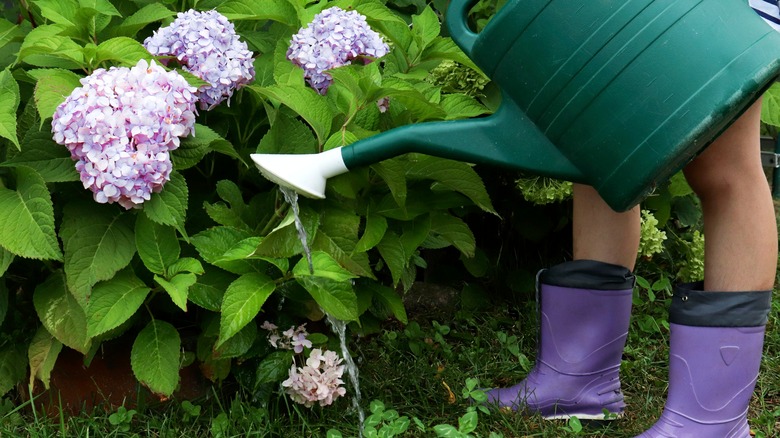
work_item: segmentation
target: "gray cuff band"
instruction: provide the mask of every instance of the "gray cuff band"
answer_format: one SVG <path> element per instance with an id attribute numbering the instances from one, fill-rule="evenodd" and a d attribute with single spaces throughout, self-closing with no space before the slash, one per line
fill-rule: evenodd
<path id="1" fill-rule="evenodd" d="M 542 283 L 554 286 L 598 290 L 624 290 L 633 288 L 635 278 L 629 269 L 622 266 L 610 264 L 592 260 L 575 260 L 556 265 L 542 272 L 540 278 Z"/>
<path id="2" fill-rule="evenodd" d="M 722 292 L 702 291 L 703 282 L 683 284 L 676 286 L 669 311 L 669 319 L 671 323 L 690 326 L 711 327 L 753 327 L 766 325 L 771 307 L 771 291 Z"/>

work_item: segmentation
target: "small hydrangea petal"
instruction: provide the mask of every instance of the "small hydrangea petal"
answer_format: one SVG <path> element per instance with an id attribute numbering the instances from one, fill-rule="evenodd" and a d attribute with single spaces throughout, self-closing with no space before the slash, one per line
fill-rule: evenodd
<path id="1" fill-rule="evenodd" d="M 160 56 L 174 56 L 182 65 L 183 69 L 209 83 L 197 89 L 201 109 L 210 109 L 230 98 L 234 91 L 254 81 L 255 73 L 253 63 L 253 53 L 248 50 L 247 44 L 239 39 L 233 24 L 217 11 L 202 11 L 190 10 L 178 14 L 176 19 L 168 26 L 159 29 L 144 41 L 144 45 L 150 53 Z"/>
<path id="2" fill-rule="evenodd" d="M 326 70 L 350 64 L 352 60 L 360 56 L 382 57 L 390 50 L 379 34 L 372 30 L 366 22 L 366 17 L 355 11 L 345 11 L 337 7 L 330 7 L 316 15 L 311 23 L 293 36 L 287 54 L 289 60 L 304 69 L 304 75 L 308 83 L 321 94 L 325 94 L 332 81 Z"/>
<path id="3" fill-rule="evenodd" d="M 68 148 L 84 187 L 92 191 L 95 201 L 102 203 L 118 203 L 128 209 L 136 207 L 159 191 L 168 180 L 172 168 L 169 151 L 178 147 L 179 138 L 191 134 L 194 125 L 196 96 L 194 90 L 179 73 L 167 71 L 159 65 L 141 60 L 136 66 L 95 70 L 90 76 L 81 79 L 82 87 L 77 87 L 55 111 L 52 122 L 53 139 Z"/>

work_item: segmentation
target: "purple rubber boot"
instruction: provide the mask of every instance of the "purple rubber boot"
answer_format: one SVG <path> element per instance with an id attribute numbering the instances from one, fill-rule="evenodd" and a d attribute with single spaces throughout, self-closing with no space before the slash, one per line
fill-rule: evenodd
<path id="1" fill-rule="evenodd" d="M 748 405 L 753 393 L 761 360 L 765 326 L 771 303 L 771 291 L 741 292 L 701 292 L 701 283 L 677 287 L 670 312 L 670 353 L 668 398 L 661 417 L 652 427 L 636 438 L 700 438 L 704 437 L 733 438 L 750 438 L 750 432 L 747 420 Z"/>
<path id="2" fill-rule="evenodd" d="M 576 417 L 583 419 L 605 419 L 605 412 L 620 415 L 625 407 L 619 381 L 619 368 L 629 326 L 634 277 L 627 268 L 588 260 L 579 260 L 561 264 L 540 273 L 538 297 L 540 312 L 540 336 L 535 366 L 524 380 L 511 387 L 488 391 L 488 402 L 499 407 L 539 414 L 548 419 Z"/>

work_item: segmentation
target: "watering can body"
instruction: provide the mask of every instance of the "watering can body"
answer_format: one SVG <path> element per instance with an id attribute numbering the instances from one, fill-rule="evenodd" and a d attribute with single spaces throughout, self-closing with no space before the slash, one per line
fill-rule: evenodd
<path id="1" fill-rule="evenodd" d="M 592 185 L 612 208 L 620 212 L 630 208 L 687 163 L 755 101 L 780 73 L 780 35 L 763 22 L 742 0 L 509 0 L 480 34 L 474 33 L 467 24 L 467 13 L 474 0 L 452 0 L 446 17 L 452 38 L 503 91 L 499 110 L 487 117 L 455 121 L 421 123 L 397 128 L 352 144 L 331 155 L 344 161 L 330 167 L 325 177 L 408 152 L 419 152 L 473 163 L 496 165 Z M 284 185 L 286 177 L 275 175 L 264 155 L 252 157 L 265 175 Z"/>

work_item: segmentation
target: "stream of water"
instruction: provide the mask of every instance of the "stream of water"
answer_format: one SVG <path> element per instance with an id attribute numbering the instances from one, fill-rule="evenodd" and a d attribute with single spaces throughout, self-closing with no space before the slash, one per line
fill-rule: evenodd
<path id="1" fill-rule="evenodd" d="M 342 356 L 344 360 L 345 371 L 354 391 L 354 395 L 352 401 L 353 406 L 357 413 L 359 422 L 358 427 L 358 437 L 362 438 L 362 431 L 365 419 L 365 413 L 361 406 L 361 394 L 358 376 L 359 376 L 357 367 L 346 345 L 346 322 L 336 319 L 326 312 L 327 320 L 333 331 L 338 335 L 339 339 Z M 301 221 L 298 203 L 298 194 L 294 190 L 280 186 L 280 189 L 283 194 L 285 199 L 291 206 L 294 216 L 296 229 L 304 251 L 309 267 L 310 273 L 314 275 L 314 271 L 311 250 L 308 244 L 307 234 Z"/>
<path id="2" fill-rule="evenodd" d="M 304 253 L 308 263 L 310 273 L 313 275 L 314 271 L 311 250 L 308 244 L 307 233 L 303 226 L 300 216 L 298 201 L 298 193 L 292 189 L 280 185 L 280 189 L 285 199 L 290 205 L 293 210 L 295 225 L 300 240 L 302 244 Z"/>
<path id="3" fill-rule="evenodd" d="M 352 401 L 353 406 L 357 413 L 359 422 L 358 427 L 358 437 L 362 438 L 362 431 L 365 419 L 365 414 L 361 404 L 361 393 L 359 383 L 359 374 L 358 369 L 353 359 L 348 350 L 346 343 L 346 322 L 337 319 L 326 313 L 327 320 L 331 326 L 332 330 L 337 333 L 339 337 L 342 356 L 344 358 L 345 370 L 354 391 L 354 395 Z"/>

